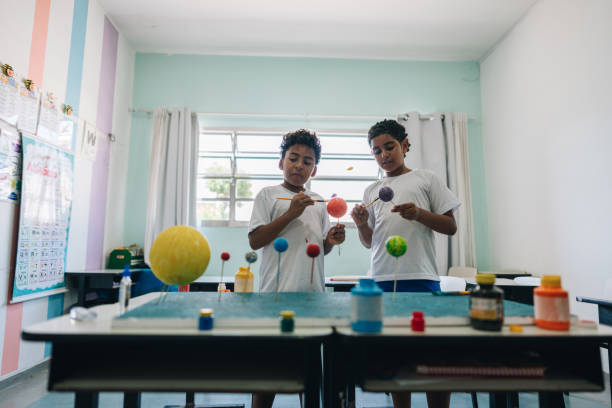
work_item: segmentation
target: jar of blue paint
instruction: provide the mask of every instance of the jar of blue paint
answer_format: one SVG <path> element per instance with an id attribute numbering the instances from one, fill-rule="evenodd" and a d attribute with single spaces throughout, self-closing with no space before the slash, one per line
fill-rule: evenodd
<path id="1" fill-rule="evenodd" d="M 214 322 L 213 313 L 213 309 L 209 308 L 201 308 L 199 314 L 199 330 L 211 330 L 213 327 Z"/>
<path id="2" fill-rule="evenodd" d="M 382 330 L 383 310 L 383 292 L 373 279 L 360 279 L 359 284 L 351 289 L 352 296 L 351 305 L 351 326 L 353 330 L 357 332 L 372 333 L 380 332 Z"/>

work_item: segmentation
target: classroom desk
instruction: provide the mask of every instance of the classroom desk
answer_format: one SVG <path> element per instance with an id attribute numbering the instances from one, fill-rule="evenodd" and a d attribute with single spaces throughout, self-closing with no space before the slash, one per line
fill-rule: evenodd
<path id="1" fill-rule="evenodd" d="M 591 298 L 577 296 L 576 300 L 580 302 L 589 303 L 597 305 L 598 309 L 598 315 L 599 323 L 607 325 L 612 326 L 612 301 L 608 300 Z M 612 347 L 610 346 L 612 343 L 612 336 L 611 336 L 601 345 L 608 350 L 608 365 L 611 372 L 609 376 L 610 388 L 610 396 L 612 400 Z"/>
<path id="2" fill-rule="evenodd" d="M 208 291 L 213 292 L 217 291 L 219 280 L 219 276 L 212 276 L 208 277 L 206 276 L 201 278 L 190 284 L 190 291 Z M 356 280 L 342 281 L 331 280 L 334 278 L 326 277 L 325 280 L 325 287 L 330 288 L 336 292 L 348 292 L 358 281 Z M 224 276 L 223 281 L 226 285 L 226 289 L 234 290 L 234 276 Z M 253 288 L 256 293 L 258 288 Z"/>
<path id="3" fill-rule="evenodd" d="M 511 279 L 503 278 L 496 278 L 495 285 L 504 291 L 504 299 L 526 304 L 533 305 L 533 292 L 537 285 L 519 285 Z M 471 289 L 477 285 L 475 278 L 466 278 L 467 289 Z"/>
<path id="4" fill-rule="evenodd" d="M 71 391 L 76 393 L 75 407 L 97 407 L 99 391 L 123 392 L 125 407 L 140 407 L 140 392 L 226 392 L 235 393 L 268 392 L 293 393 L 304 392 L 304 402 L 306 407 L 318 407 L 321 375 L 320 356 L 322 342 L 333 333 L 331 327 L 309 328 L 297 328 L 292 334 L 281 333 L 277 325 L 267 328 L 215 329 L 211 331 L 200 331 L 195 328 L 156 329 L 152 328 L 112 328 L 112 322 L 118 311 L 118 303 L 90 308 L 99 314 L 96 320 L 84 322 L 75 322 L 65 315 L 25 328 L 22 332 L 22 339 L 30 341 L 51 341 L 52 348 L 48 385 L 49 391 Z M 159 293 L 150 293 L 131 300 L 130 307 L 134 308 L 159 297 Z"/>
<path id="5" fill-rule="evenodd" d="M 493 406 L 503 406 L 507 392 L 530 391 L 541 392 L 541 405 L 545 407 L 559 406 L 561 391 L 602 391 L 603 383 L 599 344 L 612 336 L 612 327 L 586 328 L 575 327 L 569 332 L 542 331 L 532 326 L 524 326 L 524 333 L 474 331 L 467 324 L 468 296 L 437 296 L 419 293 L 399 293 L 395 302 L 389 293 L 384 295 L 385 327 L 382 333 L 371 335 L 355 334 L 349 327 L 351 295 L 346 293 L 315 293 L 311 301 L 306 294 L 279 293 L 279 303 L 272 303 L 273 294 L 227 294 L 219 305 L 217 293 L 178 293 L 174 292 L 157 309 L 158 292 L 132 299 L 128 316 L 117 321 L 118 304 L 104 305 L 93 308 L 100 315 L 92 322 L 74 322 L 66 315 L 24 328 L 22 338 L 29 341 L 48 341 L 53 343 L 48 388 L 53 391 L 72 391 L 77 393 L 75 407 L 94 407 L 100 391 L 125 392 L 126 406 L 139 407 L 139 392 L 246 392 L 271 391 L 292 393 L 305 391 L 307 407 L 319 406 L 319 387 L 323 383 L 323 405 L 334 408 L 346 406 L 348 384 L 356 384 L 369 391 L 424 391 L 433 390 L 494 392 Z M 550 369 L 542 379 L 515 378 L 415 377 L 414 363 L 431 364 L 441 358 L 444 364 L 463 363 L 465 356 L 478 356 L 470 365 L 490 361 L 500 356 L 514 362 L 527 351 L 540 354 L 538 363 Z M 215 330 L 204 332 L 195 329 L 194 307 L 215 307 Z M 278 309 L 296 309 L 296 331 L 290 334 L 281 333 L 278 326 Z M 425 314 L 427 324 L 426 333 L 413 333 L 406 325 L 410 312 L 418 306 Z M 532 307 L 512 302 L 505 302 L 506 321 L 532 316 Z M 275 309 L 264 315 L 256 307 L 267 298 Z M 148 316 L 165 319 L 155 322 L 146 320 Z M 231 322 L 237 315 L 242 323 Z M 137 307 L 153 300 L 147 307 Z M 324 352 L 321 366 L 321 346 Z"/>
<path id="6" fill-rule="evenodd" d="M 217 290 L 220 279 L 220 276 L 202 276 L 195 281 L 190 284 L 190 291 L 199 291 L 216 292 Z M 222 281 L 226 284 L 226 288 L 233 292 L 234 289 L 234 276 L 224 276 Z"/>
<path id="7" fill-rule="evenodd" d="M 340 406 L 346 407 L 347 387 L 356 384 L 366 391 L 374 392 L 427 391 L 448 391 L 489 392 L 492 398 L 490 406 L 505 407 L 511 394 L 517 392 L 539 392 L 540 407 L 564 407 L 562 392 L 597 392 L 604 389 L 599 344 L 603 339 L 612 336 L 612 326 L 602 326 L 598 328 L 573 328 L 568 332 L 545 331 L 534 326 L 524 326 L 524 333 L 511 333 L 506 326 L 501 332 L 482 332 L 465 327 L 428 327 L 424 333 L 415 333 L 408 328 L 396 327 L 384 328 L 381 334 L 367 335 L 356 333 L 348 328 L 337 328 L 338 338 L 335 348 L 333 365 L 338 368 L 328 386 L 339 396 Z M 423 376 L 416 373 L 416 365 L 475 365 L 470 362 L 472 356 L 478 356 L 477 362 L 498 360 L 509 366 L 519 358 L 525 358 L 530 355 L 548 368 L 543 378 L 536 378 Z"/>
<path id="8" fill-rule="evenodd" d="M 118 289 L 123 269 L 99 269 L 97 270 L 87 270 L 83 271 L 73 270 L 69 270 L 65 271 L 66 277 L 74 282 L 77 289 L 78 298 L 77 305 L 82 306 L 86 306 L 86 295 L 88 291 L 101 289 L 110 291 Z M 133 284 L 137 283 L 139 273 L 144 269 L 136 268 L 131 269 Z"/>
<path id="9" fill-rule="evenodd" d="M 527 272 L 521 271 L 478 271 L 478 273 L 488 273 L 493 274 L 498 278 L 515 279 L 513 278 L 520 277 L 531 277 L 532 275 L 533 274 Z"/>

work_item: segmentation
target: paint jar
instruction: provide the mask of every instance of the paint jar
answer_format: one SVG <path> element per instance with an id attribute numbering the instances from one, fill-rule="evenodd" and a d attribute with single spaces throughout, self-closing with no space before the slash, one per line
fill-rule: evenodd
<path id="1" fill-rule="evenodd" d="M 351 326 L 353 330 L 357 332 L 372 333 L 381 332 L 383 324 L 383 292 L 373 279 L 359 279 L 359 284 L 351 289 Z"/>
<path id="2" fill-rule="evenodd" d="M 285 310 L 280 312 L 281 317 L 280 326 L 281 332 L 293 332 L 294 330 L 295 323 L 294 322 L 294 311 L 290 310 Z"/>
<path id="3" fill-rule="evenodd" d="M 250 271 L 250 267 L 240 267 L 238 272 L 236 273 L 234 279 L 234 292 L 238 293 L 241 292 L 253 292 L 253 281 L 254 275 Z"/>
<path id="4" fill-rule="evenodd" d="M 498 331 L 502 329 L 504 316 L 503 309 L 503 291 L 495 286 L 495 274 L 476 274 L 476 281 L 478 285 L 470 294 L 470 307 L 469 311 L 470 319 L 470 323 L 472 327 L 479 330 Z"/>
<path id="5" fill-rule="evenodd" d="M 561 277 L 558 275 L 544 275 L 541 280 L 541 285 L 534 290 L 534 308 L 535 322 L 538 327 L 551 330 L 569 330 L 570 326 L 569 299 L 568 292 L 562 289 L 561 284 Z"/>
<path id="6" fill-rule="evenodd" d="M 213 328 L 214 322 L 213 313 L 213 309 L 211 308 L 202 308 L 199 312 L 199 330 L 210 330 Z"/>
<path id="7" fill-rule="evenodd" d="M 417 332 L 424 332 L 425 330 L 425 324 L 424 313 L 421 311 L 414 311 L 412 316 L 411 323 L 411 330 Z"/>

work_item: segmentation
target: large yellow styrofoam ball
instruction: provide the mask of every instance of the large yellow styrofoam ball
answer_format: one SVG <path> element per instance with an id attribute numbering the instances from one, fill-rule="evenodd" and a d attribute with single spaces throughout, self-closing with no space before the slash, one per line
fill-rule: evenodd
<path id="1" fill-rule="evenodd" d="M 150 250 L 149 260 L 151 268 L 156 277 L 165 283 L 171 285 L 186 285 L 197 279 L 206 271 L 210 258 L 210 247 L 206 238 L 197 230 L 188 226 L 174 226 L 165 230 L 157 236 Z"/>

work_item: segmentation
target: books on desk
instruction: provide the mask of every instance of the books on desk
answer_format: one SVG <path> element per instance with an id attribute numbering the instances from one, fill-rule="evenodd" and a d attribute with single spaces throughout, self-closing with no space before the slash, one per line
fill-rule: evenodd
<path id="1" fill-rule="evenodd" d="M 522 377 L 543 378 L 546 368 L 541 366 L 525 367 L 493 366 L 459 366 L 437 365 L 416 365 L 416 373 L 420 375 L 433 376 L 459 376 L 482 377 Z"/>

